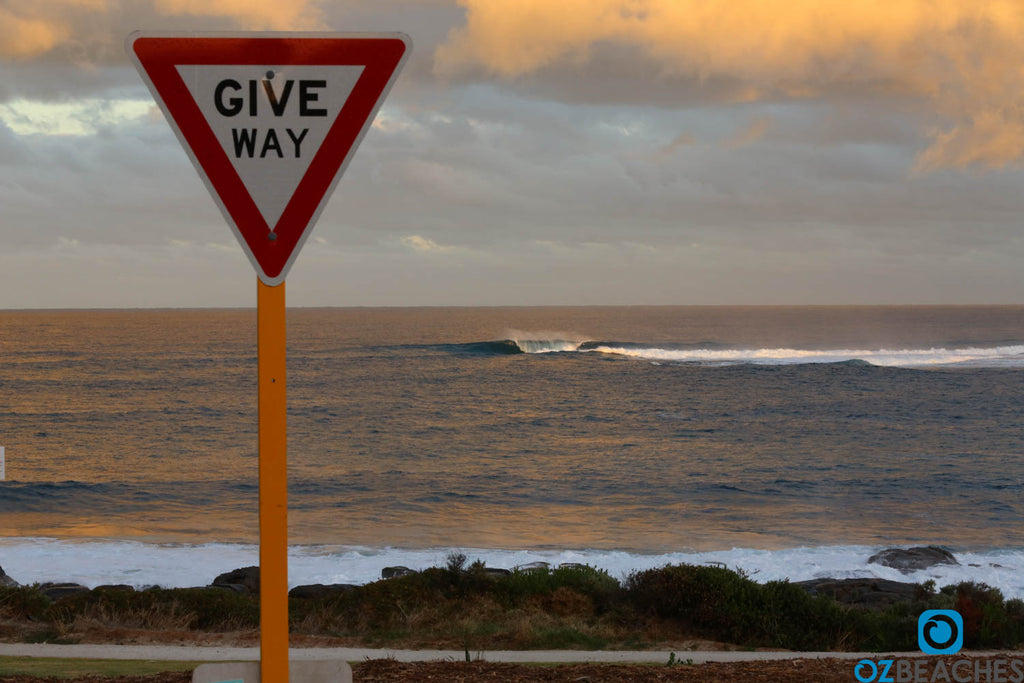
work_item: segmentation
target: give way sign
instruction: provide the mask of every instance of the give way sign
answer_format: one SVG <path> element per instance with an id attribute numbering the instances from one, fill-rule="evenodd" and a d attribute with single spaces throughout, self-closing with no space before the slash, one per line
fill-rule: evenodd
<path id="1" fill-rule="evenodd" d="M 126 48 L 264 284 L 275 286 L 282 282 L 406 59 L 412 41 L 402 33 L 341 34 L 289 33 L 172 34 L 137 32 L 128 36 Z"/>

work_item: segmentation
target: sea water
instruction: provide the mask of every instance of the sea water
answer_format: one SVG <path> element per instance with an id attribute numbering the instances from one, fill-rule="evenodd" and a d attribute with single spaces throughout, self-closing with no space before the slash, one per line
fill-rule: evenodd
<path id="1" fill-rule="evenodd" d="M 1024 597 L 1024 544 L 1021 540 L 1024 482 L 1024 307 L 547 307 L 529 308 L 299 309 L 288 312 L 290 584 L 372 581 L 389 565 L 442 565 L 452 551 L 504 568 L 533 561 L 586 563 L 619 574 L 672 562 L 716 562 L 746 571 L 757 580 L 876 576 L 901 580 L 981 581 Z M 250 310 L 0 312 L 0 445 L 6 446 L 6 481 L 0 482 L 0 567 L 22 583 L 50 580 L 173 586 L 203 585 L 223 571 L 257 562 L 256 387 L 255 312 Z M 953 549 L 962 564 L 904 575 L 866 562 L 880 547 L 937 544 Z"/>

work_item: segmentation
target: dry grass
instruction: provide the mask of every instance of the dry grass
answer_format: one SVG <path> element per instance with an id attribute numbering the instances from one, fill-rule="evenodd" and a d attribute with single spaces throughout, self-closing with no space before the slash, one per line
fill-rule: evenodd
<path id="1" fill-rule="evenodd" d="M 157 607 L 153 606 L 123 610 L 118 610 L 104 604 L 90 606 L 83 611 L 73 615 L 68 628 L 78 630 L 88 627 L 116 627 L 164 631 L 188 631 L 193 629 L 198 619 L 197 613 L 193 610 L 185 608 L 179 603 L 172 601 L 169 605 Z"/>

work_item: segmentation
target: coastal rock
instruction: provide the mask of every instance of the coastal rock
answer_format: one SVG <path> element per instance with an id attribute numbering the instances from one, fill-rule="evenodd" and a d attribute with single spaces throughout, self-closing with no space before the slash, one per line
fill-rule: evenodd
<path id="1" fill-rule="evenodd" d="M 390 579 L 417 573 L 413 570 L 404 566 L 393 566 L 391 567 L 384 567 L 382 570 L 381 575 L 383 579 Z"/>
<path id="2" fill-rule="evenodd" d="M 0 566 L 0 587 L 16 587 L 20 585 L 18 582 L 6 574 Z"/>
<path id="3" fill-rule="evenodd" d="M 357 588 L 357 586 L 350 584 L 313 584 L 296 586 L 289 591 L 289 597 L 300 599 L 313 599 L 320 600 L 330 598 L 348 592 Z"/>
<path id="4" fill-rule="evenodd" d="M 238 591 L 238 586 L 244 587 L 244 592 L 254 594 L 259 594 L 260 590 L 260 569 L 257 565 L 233 570 L 222 574 L 216 577 L 212 584 L 214 586 L 228 588 Z"/>
<path id="5" fill-rule="evenodd" d="M 517 566 L 513 569 L 518 572 L 533 572 L 550 569 L 549 563 L 541 561 L 529 563 Z"/>
<path id="6" fill-rule="evenodd" d="M 135 592 L 136 590 L 133 586 L 125 584 L 108 584 L 97 586 L 94 590 L 100 591 L 121 592 Z"/>
<path id="7" fill-rule="evenodd" d="M 484 574 L 491 577 L 501 577 L 511 575 L 511 570 L 503 568 L 485 567 L 483 570 Z"/>
<path id="8" fill-rule="evenodd" d="M 925 547 L 897 548 L 889 548 L 869 557 L 868 562 L 894 568 L 905 574 L 939 565 L 956 565 L 960 564 L 950 552 L 937 546 L 929 546 Z"/>
<path id="9" fill-rule="evenodd" d="M 919 588 L 916 584 L 873 578 L 861 578 L 841 579 L 823 578 L 804 581 L 794 582 L 794 585 L 801 586 L 811 594 L 829 597 L 842 604 L 871 609 L 882 609 L 898 602 L 913 600 L 917 596 Z"/>
<path id="10" fill-rule="evenodd" d="M 38 585 L 38 589 L 51 600 L 55 601 L 64 597 L 90 591 L 87 587 L 76 583 L 64 582 L 49 582 Z"/>
<path id="11" fill-rule="evenodd" d="M 226 590 L 241 594 L 253 594 L 248 587 L 242 584 L 226 583 L 221 583 L 217 584 L 212 584 L 207 588 L 218 590 Z"/>

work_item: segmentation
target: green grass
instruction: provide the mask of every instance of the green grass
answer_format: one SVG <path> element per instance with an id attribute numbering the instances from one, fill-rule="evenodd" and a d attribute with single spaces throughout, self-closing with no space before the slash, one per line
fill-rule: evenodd
<path id="1" fill-rule="evenodd" d="M 192 671 L 202 662 L 174 661 L 135 660 L 79 659 L 0 656 L 0 676 L 21 675 L 43 676 L 65 678 L 94 674 L 107 676 L 128 675 L 142 675 L 174 671 Z"/>

